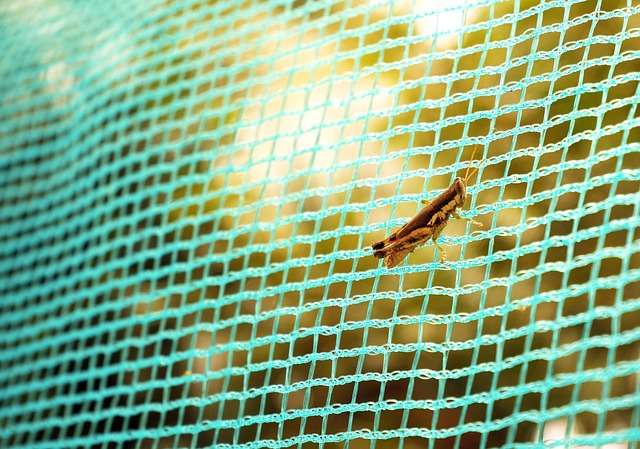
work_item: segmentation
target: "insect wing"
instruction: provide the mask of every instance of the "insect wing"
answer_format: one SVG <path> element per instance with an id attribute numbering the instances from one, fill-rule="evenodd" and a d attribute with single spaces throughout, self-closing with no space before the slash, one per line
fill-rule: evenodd
<path id="1" fill-rule="evenodd" d="M 400 264 L 409 254 L 413 249 L 413 248 L 403 250 L 391 252 L 388 254 L 384 260 L 384 263 L 387 269 L 390 269 Z"/>

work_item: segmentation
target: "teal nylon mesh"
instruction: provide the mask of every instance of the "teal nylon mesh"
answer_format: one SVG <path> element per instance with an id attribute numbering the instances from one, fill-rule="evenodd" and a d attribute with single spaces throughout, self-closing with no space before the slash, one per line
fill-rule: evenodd
<path id="1" fill-rule="evenodd" d="M 565 447 L 638 448 L 640 444 L 640 3 L 636 1 L 426 1 L 412 0 L 116 1 L 26 0 L 0 3 L 0 400 L 0 446 L 8 448 L 520 448 Z M 390 271 L 372 256 L 371 245 L 396 230 L 468 168 L 474 147 L 477 168 L 462 215 L 484 224 L 482 229 L 452 218 L 439 239 L 448 259 L 429 242 Z"/>

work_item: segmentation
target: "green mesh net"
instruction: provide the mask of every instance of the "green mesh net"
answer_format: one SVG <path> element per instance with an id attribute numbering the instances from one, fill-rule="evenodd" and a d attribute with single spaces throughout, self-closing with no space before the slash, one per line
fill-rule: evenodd
<path id="1" fill-rule="evenodd" d="M 640 444 L 640 7 L 639 1 L 358 0 L 124 1 L 20 0 L 0 3 L 0 446 L 4 448 L 554 448 L 639 448 Z M 390 270 L 374 257 L 371 245 L 396 230 L 470 167 L 478 167 L 460 215 L 481 222 L 482 229 L 452 218 L 439 239 L 448 259 L 430 242 Z"/>

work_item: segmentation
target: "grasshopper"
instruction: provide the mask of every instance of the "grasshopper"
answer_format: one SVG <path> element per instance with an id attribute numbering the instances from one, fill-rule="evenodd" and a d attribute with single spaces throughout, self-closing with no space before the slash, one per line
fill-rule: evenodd
<path id="1" fill-rule="evenodd" d="M 464 219 L 481 228 L 482 224 L 474 220 L 459 215 L 456 210 L 464 206 L 467 194 L 466 190 L 467 182 L 478 170 L 486 158 L 482 160 L 469 176 L 469 172 L 475 153 L 475 147 L 464 177 L 456 177 L 450 187 L 434 198 L 431 202 L 425 200 L 421 202 L 426 205 L 416 216 L 395 232 L 385 239 L 372 244 L 374 258 L 384 259 L 385 266 L 389 269 L 398 265 L 415 249 L 431 240 L 442 253 L 442 261 L 446 261 L 446 252 L 437 242 L 438 237 L 448 223 L 449 218 Z"/>

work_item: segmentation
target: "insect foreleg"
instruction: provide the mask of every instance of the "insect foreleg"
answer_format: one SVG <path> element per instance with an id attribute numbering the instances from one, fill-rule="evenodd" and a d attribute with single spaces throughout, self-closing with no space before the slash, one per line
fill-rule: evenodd
<path id="1" fill-rule="evenodd" d="M 483 224 L 474 220 L 470 218 L 460 216 L 457 212 L 453 211 L 450 215 L 457 219 L 462 219 L 468 221 L 478 227 L 481 228 L 483 227 Z"/>

